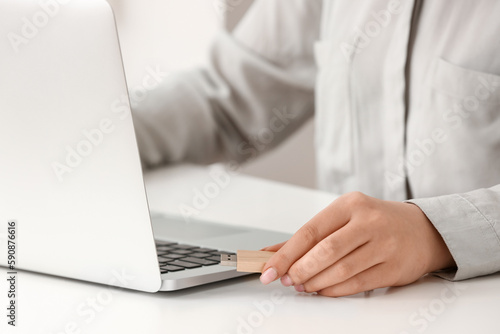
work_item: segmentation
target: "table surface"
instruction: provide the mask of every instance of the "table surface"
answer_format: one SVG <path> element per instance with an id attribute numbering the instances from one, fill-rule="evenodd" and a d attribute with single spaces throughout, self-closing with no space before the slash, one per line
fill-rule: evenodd
<path id="1" fill-rule="evenodd" d="M 19 274 L 18 328 L 7 327 L 5 314 L 0 319 L 0 333 L 221 333 L 392 333 L 397 334 L 420 333 L 499 333 L 500 327 L 497 318 L 500 307 L 500 275 L 495 275 L 455 283 L 428 276 L 409 286 L 376 290 L 370 293 L 340 298 L 332 298 L 298 293 L 277 283 L 262 287 L 255 275 L 175 292 L 150 294 L 113 288 L 101 285 L 26 272 Z M 236 174 L 232 174 L 221 183 L 214 176 L 221 171 L 210 167 L 178 166 L 156 171 L 145 176 L 151 210 L 172 214 L 180 214 L 179 208 L 192 202 L 198 191 L 211 196 L 197 212 L 198 218 L 238 225 L 248 225 L 288 232 L 293 232 L 334 198 L 332 195 Z M 8 291 L 3 278 L 0 282 L 0 291 Z M 0 268 L 0 277 L 6 277 L 6 269 Z M 215 190 L 214 184 L 219 184 L 219 191 Z"/>

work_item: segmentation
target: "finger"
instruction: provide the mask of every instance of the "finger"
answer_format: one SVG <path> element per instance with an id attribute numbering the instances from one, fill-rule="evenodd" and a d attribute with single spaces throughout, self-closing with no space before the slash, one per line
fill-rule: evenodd
<path id="1" fill-rule="evenodd" d="M 331 266 L 338 261 L 368 242 L 371 236 L 365 231 L 360 230 L 352 220 L 350 223 L 344 226 L 332 234 L 323 239 L 302 257 L 295 262 L 290 268 L 287 273 L 294 285 L 302 284 Z M 365 255 L 370 256 L 370 254 Z"/>
<path id="2" fill-rule="evenodd" d="M 262 248 L 261 251 L 270 251 L 275 252 L 279 250 L 287 241 L 274 245 Z"/>
<path id="3" fill-rule="evenodd" d="M 320 241 L 328 235 L 334 232 L 347 223 L 350 217 L 350 213 L 341 197 L 335 201 L 315 216 L 298 231 L 282 248 L 278 250 L 276 254 L 272 256 L 263 268 L 263 274 L 261 277 L 261 283 L 267 284 L 283 276 L 294 262 L 300 258 L 312 248 Z"/>
<path id="4" fill-rule="evenodd" d="M 383 262 L 383 257 L 371 247 L 370 243 L 367 243 L 347 255 L 304 283 L 303 284 L 305 292 L 315 292 L 326 288 L 330 286 L 336 285 L 346 281 L 362 272 Z"/>
<path id="5" fill-rule="evenodd" d="M 346 296 L 356 294 L 361 292 L 373 290 L 377 288 L 387 287 L 393 285 L 388 277 L 388 269 L 386 264 L 382 263 L 368 269 L 354 276 L 343 282 L 323 289 L 318 291 L 318 294 L 325 296 L 336 297 Z"/>

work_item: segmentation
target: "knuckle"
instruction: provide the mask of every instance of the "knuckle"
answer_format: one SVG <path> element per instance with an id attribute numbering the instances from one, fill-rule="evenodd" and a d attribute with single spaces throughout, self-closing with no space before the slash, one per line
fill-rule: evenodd
<path id="1" fill-rule="evenodd" d="M 308 270 L 303 265 L 299 264 L 295 264 L 289 269 L 288 274 L 294 284 L 301 284 L 305 281 L 308 276 Z"/>
<path id="2" fill-rule="evenodd" d="M 320 243 L 325 251 L 330 251 L 335 250 L 338 246 L 339 248 L 339 242 L 337 238 L 333 237 L 333 235 L 330 235 L 332 236 L 326 238 Z"/>
<path id="3" fill-rule="evenodd" d="M 331 237 L 329 237 L 320 242 L 317 246 L 317 250 L 315 255 L 318 259 L 325 260 L 331 257 L 337 248 L 338 246 L 338 242 L 335 238 Z"/>
<path id="4" fill-rule="evenodd" d="M 317 260 L 317 262 L 321 263 L 324 267 L 334 264 L 345 247 L 342 241 L 335 237 L 331 236 L 322 241 L 315 247 L 314 251 L 314 255 Z"/>
<path id="5" fill-rule="evenodd" d="M 380 241 L 386 239 L 386 237 L 392 233 L 393 231 L 390 226 L 391 222 L 390 221 L 384 212 L 378 209 L 370 209 L 364 216 L 363 222 L 361 224 L 367 234 L 371 235 L 372 238 Z"/>
<path id="6" fill-rule="evenodd" d="M 319 232 L 316 226 L 312 224 L 307 224 L 302 227 L 302 232 L 301 234 L 304 239 L 304 243 L 307 244 L 316 244 L 317 240 L 318 240 Z"/>
<path id="7" fill-rule="evenodd" d="M 350 283 L 350 287 L 353 293 L 361 292 L 367 290 L 365 282 L 359 277 L 355 277 L 353 278 L 352 278 Z"/>
<path id="8" fill-rule="evenodd" d="M 277 252 L 275 255 L 276 259 L 275 260 L 276 263 L 281 263 L 286 264 L 290 262 L 289 258 L 285 252 Z"/>
<path id="9" fill-rule="evenodd" d="M 290 258 L 283 252 L 277 252 L 274 256 L 273 266 L 277 271 L 279 276 L 281 276 L 285 274 L 287 269 L 291 262 Z"/>
<path id="10" fill-rule="evenodd" d="M 364 205 L 367 201 L 368 200 L 368 196 L 359 191 L 356 191 L 345 194 L 343 197 L 347 204 L 351 206 L 360 206 Z"/>
<path id="11" fill-rule="evenodd" d="M 338 276 L 340 280 L 345 280 L 351 277 L 352 275 L 352 267 L 347 263 L 343 262 L 336 264 L 336 271 Z"/>

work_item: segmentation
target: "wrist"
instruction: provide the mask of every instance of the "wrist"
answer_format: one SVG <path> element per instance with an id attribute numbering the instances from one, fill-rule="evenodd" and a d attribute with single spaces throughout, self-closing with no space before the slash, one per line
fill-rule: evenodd
<path id="1" fill-rule="evenodd" d="M 443 238 L 430 220 L 418 206 L 412 203 L 406 203 L 412 206 L 415 216 L 419 222 L 423 236 L 424 251 L 426 259 L 425 272 L 428 273 L 457 266 Z"/>

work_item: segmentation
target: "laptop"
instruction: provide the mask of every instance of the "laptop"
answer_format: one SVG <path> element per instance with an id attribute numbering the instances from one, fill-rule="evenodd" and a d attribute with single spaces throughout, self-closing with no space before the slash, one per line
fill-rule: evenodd
<path id="1" fill-rule="evenodd" d="M 15 226 L 15 269 L 30 271 L 149 292 L 177 290 L 244 275 L 231 268 L 218 265 L 220 254 L 232 253 L 239 249 L 256 249 L 287 240 L 290 235 L 262 230 L 197 221 L 186 221 L 182 218 L 150 214 L 145 190 L 116 27 L 112 10 L 105 0 L 1 0 L 0 5 L 0 234 L 0 249 L 6 249 L 8 227 Z M 8 266 L 7 256 L 1 255 L 0 266 Z"/>

